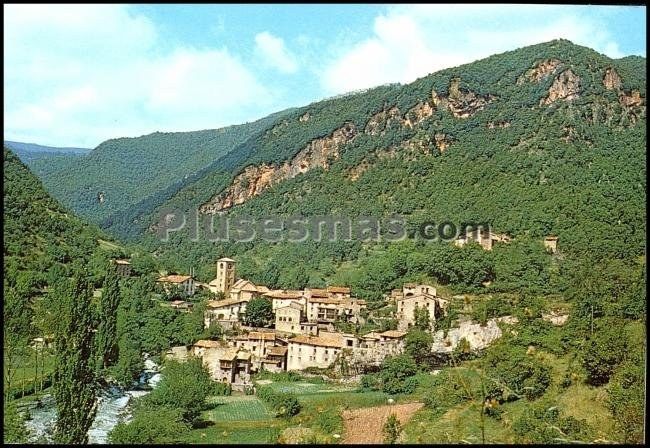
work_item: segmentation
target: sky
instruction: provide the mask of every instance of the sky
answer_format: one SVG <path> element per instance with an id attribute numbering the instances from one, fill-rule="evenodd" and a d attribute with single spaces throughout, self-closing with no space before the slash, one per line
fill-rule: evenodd
<path id="1" fill-rule="evenodd" d="M 282 109 L 302 106 L 333 95 L 393 82 L 407 83 L 432 72 L 525 46 L 563 37 L 617 59 L 629 55 L 646 55 L 646 6 L 445 5 L 269 5 L 32 5 L 4 4 L 4 139 L 56 146 L 95 147 L 108 138 L 139 136 L 153 132 L 185 131 L 216 128 L 255 120 Z"/>

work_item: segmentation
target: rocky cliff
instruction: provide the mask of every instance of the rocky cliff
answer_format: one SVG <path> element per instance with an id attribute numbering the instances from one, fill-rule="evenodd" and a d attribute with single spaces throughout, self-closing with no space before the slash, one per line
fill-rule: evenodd
<path id="1" fill-rule="evenodd" d="M 257 166 L 252 165 L 245 168 L 243 172 L 237 175 L 227 189 L 203 205 L 199 208 L 200 213 L 212 214 L 242 203 L 284 180 L 289 179 L 317 167 L 328 169 L 330 163 L 340 157 L 340 148 L 355 137 L 358 132 L 352 123 L 347 123 L 329 136 L 313 140 L 289 161 L 279 165 L 262 164 Z"/>

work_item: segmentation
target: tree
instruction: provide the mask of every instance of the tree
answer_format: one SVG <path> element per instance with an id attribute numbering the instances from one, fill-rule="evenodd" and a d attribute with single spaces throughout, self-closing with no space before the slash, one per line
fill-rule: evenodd
<path id="1" fill-rule="evenodd" d="M 183 418 L 186 422 L 192 422 L 200 413 L 204 409 L 207 397 L 212 393 L 214 386 L 210 375 L 199 359 L 190 359 L 185 362 L 167 361 L 162 371 L 162 378 L 159 384 L 151 393 L 144 397 L 140 405 L 144 407 L 164 407 L 181 409 Z"/>
<path id="2" fill-rule="evenodd" d="M 74 278 L 62 280 L 57 286 L 53 295 L 59 305 L 55 335 L 55 352 L 56 356 L 53 386 L 58 415 L 54 437 L 57 443 L 79 444 L 87 442 L 87 433 L 94 419 L 97 403 L 96 399 L 97 387 L 94 371 L 93 328 L 93 318 L 91 306 L 92 291 L 83 270 L 76 266 Z"/>
<path id="3" fill-rule="evenodd" d="M 29 339 L 31 318 L 31 313 L 28 301 L 25 297 L 21 297 L 15 289 L 7 286 L 5 281 L 5 294 L 3 306 L 3 358 L 4 364 L 3 368 L 5 389 L 5 400 L 7 400 L 11 392 L 11 388 L 15 372 L 21 357 L 25 356 L 27 351 Z"/>
<path id="4" fill-rule="evenodd" d="M 642 353 L 640 359 L 625 361 L 616 371 L 609 383 L 607 404 L 613 416 L 616 430 L 620 434 L 622 443 L 642 444 L 644 440 L 644 412 L 645 408 L 644 365 Z"/>
<path id="5" fill-rule="evenodd" d="M 218 340 L 222 338 L 224 333 L 223 327 L 217 322 L 211 322 L 210 326 L 204 331 L 203 336 L 205 338 L 214 340 Z"/>
<path id="6" fill-rule="evenodd" d="M 384 443 L 389 444 L 395 444 L 397 441 L 402 430 L 401 425 L 396 415 L 393 413 L 389 415 L 389 416 L 386 422 L 383 427 Z"/>
<path id="7" fill-rule="evenodd" d="M 183 418 L 183 411 L 179 409 L 162 407 L 153 409 L 143 409 L 136 411 L 132 420 L 128 423 L 119 423 L 109 434 L 109 440 L 111 444 L 160 444 L 181 443 L 183 436 L 189 431 L 190 426 Z"/>
<path id="8" fill-rule="evenodd" d="M 415 322 L 414 327 L 419 329 L 423 331 L 430 331 L 431 327 L 431 320 L 429 310 L 426 306 L 420 307 L 416 305 L 414 312 L 414 318 Z"/>
<path id="9" fill-rule="evenodd" d="M 263 327 L 272 323 L 274 319 L 274 316 L 271 303 L 268 299 L 261 297 L 257 297 L 250 300 L 247 305 L 244 320 L 247 325 L 255 327 Z"/>
<path id="10" fill-rule="evenodd" d="M 380 375 L 382 382 L 382 388 L 384 392 L 391 394 L 407 393 L 412 392 L 416 384 L 409 380 L 417 373 L 417 366 L 414 360 L 407 354 L 386 358 L 382 364 Z"/>
<path id="11" fill-rule="evenodd" d="M 28 429 L 26 428 L 23 416 L 19 413 L 13 400 L 5 400 L 3 407 L 3 439 L 4 443 L 24 443 L 28 441 L 29 433 Z"/>
<path id="12" fill-rule="evenodd" d="M 423 366 L 430 357 L 433 343 L 433 336 L 427 331 L 415 327 L 410 330 L 406 336 L 405 347 L 406 353 L 412 357 L 418 365 Z"/>
<path id="13" fill-rule="evenodd" d="M 117 319 L 117 312 L 120 300 L 120 295 L 119 278 L 115 266 L 111 264 L 106 271 L 103 283 L 102 295 L 100 301 L 98 313 L 99 322 L 96 335 L 97 369 L 99 371 L 106 368 L 111 365 L 117 360 L 118 350 Z"/>
<path id="14" fill-rule="evenodd" d="M 623 361 L 627 348 L 627 338 L 625 332 L 621 331 L 622 327 L 621 323 L 613 319 L 608 318 L 604 318 L 599 320 L 596 331 L 590 336 L 582 353 L 582 364 L 587 373 L 587 381 L 593 385 L 602 385 L 607 383 L 615 368 Z"/>

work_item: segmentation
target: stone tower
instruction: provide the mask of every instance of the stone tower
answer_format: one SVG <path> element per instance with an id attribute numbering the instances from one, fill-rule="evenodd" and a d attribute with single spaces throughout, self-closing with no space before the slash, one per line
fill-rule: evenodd
<path id="1" fill-rule="evenodd" d="M 217 260 L 216 279 L 215 279 L 217 291 L 222 292 L 227 295 L 235 282 L 235 260 L 228 258 L 222 258 Z"/>

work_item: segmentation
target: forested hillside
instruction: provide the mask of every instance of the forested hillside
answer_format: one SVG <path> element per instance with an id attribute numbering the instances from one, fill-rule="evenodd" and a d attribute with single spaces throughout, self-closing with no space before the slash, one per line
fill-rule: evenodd
<path id="1" fill-rule="evenodd" d="M 217 212 L 235 216 L 315 215 L 370 216 L 404 215 L 412 237 L 422 222 L 488 222 L 494 230 L 514 237 L 513 244 L 499 246 L 489 253 L 469 247 L 459 251 L 448 244 L 413 240 L 383 246 L 354 242 L 222 244 L 188 241 L 183 232 L 172 234 L 171 243 L 159 243 L 153 235 L 147 236 L 149 247 L 177 269 L 206 266 L 219 255 L 240 255 L 241 275 L 271 286 L 298 287 L 337 280 L 353 284 L 365 297 L 377 297 L 406 278 L 428 277 L 464 289 L 483 289 L 483 282 L 490 282 L 493 290 L 512 290 L 520 287 L 536 291 L 556 290 L 572 263 L 611 258 L 634 264 L 645 247 L 645 60 L 634 56 L 615 61 L 584 47 L 562 40 L 528 47 L 429 75 L 405 86 L 392 85 L 320 102 L 294 111 L 269 130 L 247 141 L 229 155 L 223 165 L 180 191 L 163 206 L 188 210 L 196 206 L 206 216 Z M 550 234 L 558 235 L 564 264 L 545 253 L 540 240 Z"/>
<path id="2" fill-rule="evenodd" d="M 61 206 L 44 188 L 40 180 L 8 149 L 4 147 L 4 160 L 3 195 L 4 277 L 5 287 L 16 288 L 29 297 L 51 284 L 66 273 L 65 267 L 74 260 L 88 262 L 99 247 L 98 238 L 107 238 L 99 229 L 85 222 Z"/>
<path id="3" fill-rule="evenodd" d="M 155 133 L 135 138 L 116 138 L 102 143 L 86 156 L 73 159 L 63 157 L 34 160 L 29 167 L 39 175 L 52 195 L 77 213 L 115 234 L 126 236 L 141 233 L 142 229 L 133 229 L 133 220 L 143 213 L 148 213 L 152 207 L 158 205 L 175 193 L 185 184 L 203 176 L 206 170 L 214 169 L 214 165 L 237 145 L 249 137 L 265 129 L 286 112 L 281 112 L 254 122 L 224 128 L 191 132 Z"/>

